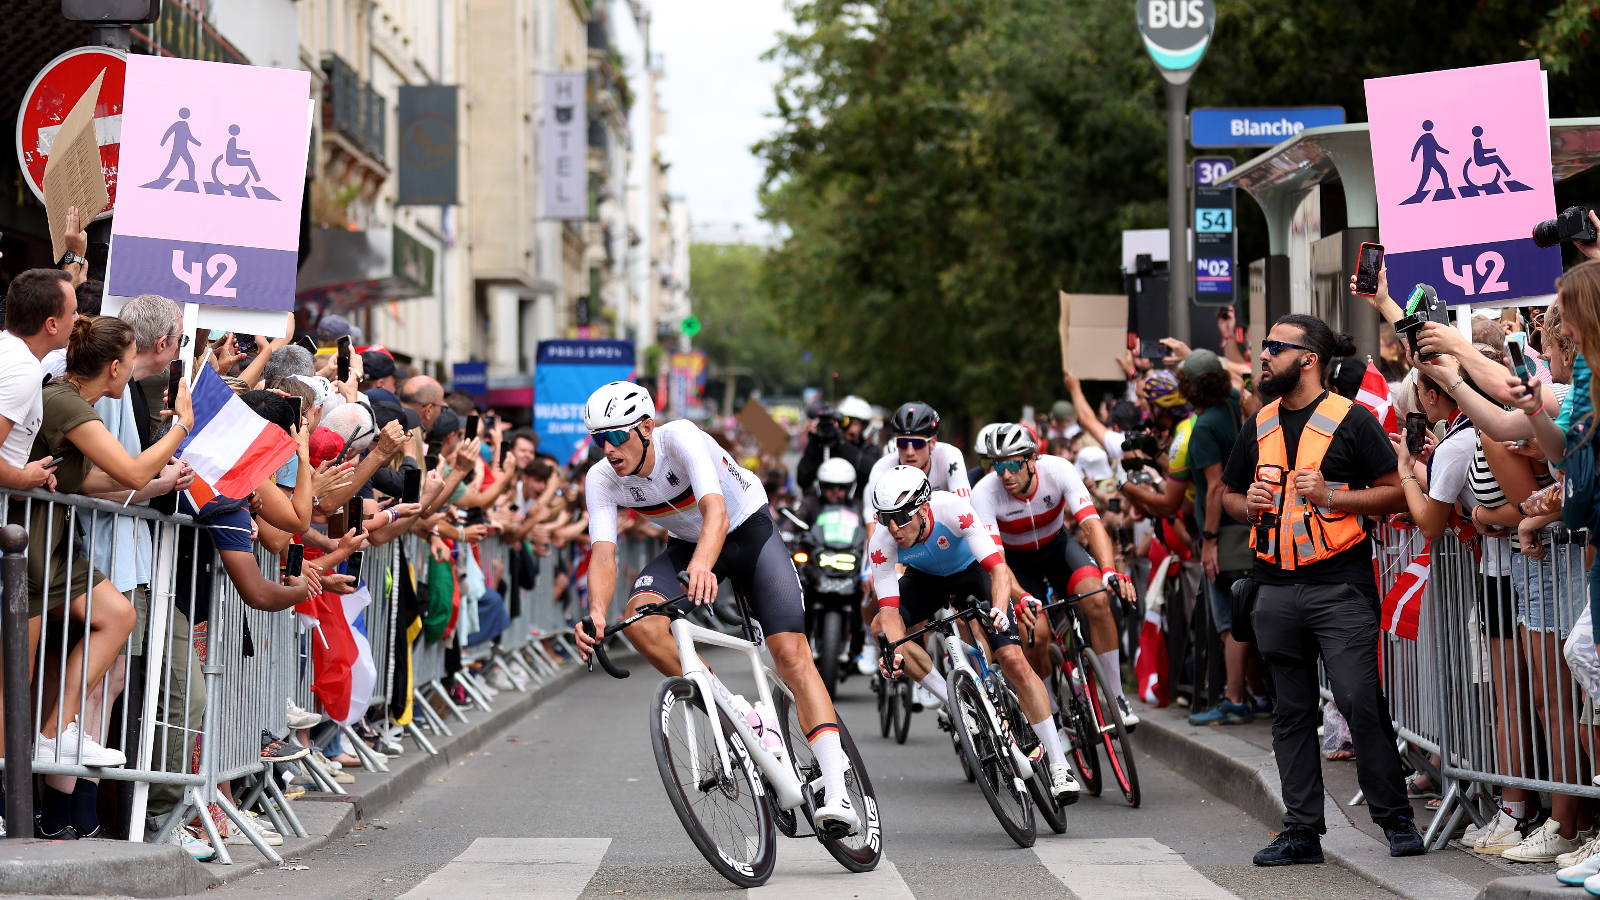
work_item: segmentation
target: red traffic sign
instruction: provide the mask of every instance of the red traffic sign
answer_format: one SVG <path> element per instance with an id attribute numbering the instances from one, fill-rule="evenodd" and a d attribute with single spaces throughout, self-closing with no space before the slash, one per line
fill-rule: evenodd
<path id="1" fill-rule="evenodd" d="M 105 74 L 94 110 L 94 125 L 110 202 L 95 218 L 109 217 L 115 205 L 126 60 L 125 53 L 101 47 L 80 47 L 62 54 L 43 68 L 28 88 L 17 120 L 17 152 L 21 170 L 28 185 L 40 202 L 44 200 L 42 187 L 43 175 L 55 134 L 70 111 L 103 70 Z"/>

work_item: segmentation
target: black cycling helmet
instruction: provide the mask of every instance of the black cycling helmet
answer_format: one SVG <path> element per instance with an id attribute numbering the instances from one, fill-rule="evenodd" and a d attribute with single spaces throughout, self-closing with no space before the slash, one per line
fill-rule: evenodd
<path id="1" fill-rule="evenodd" d="M 902 404 L 891 417 L 890 430 L 895 436 L 917 436 L 930 437 L 937 436 L 939 417 L 936 411 L 926 403 L 915 401 Z"/>

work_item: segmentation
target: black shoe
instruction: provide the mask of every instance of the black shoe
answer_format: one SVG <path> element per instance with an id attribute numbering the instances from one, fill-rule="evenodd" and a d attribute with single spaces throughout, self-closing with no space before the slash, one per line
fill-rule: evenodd
<path id="1" fill-rule="evenodd" d="M 1403 815 L 1398 815 L 1382 826 L 1389 841 L 1391 857 L 1401 857 L 1423 855 L 1426 851 L 1426 847 L 1411 818 Z"/>
<path id="2" fill-rule="evenodd" d="M 1278 835 L 1269 845 L 1254 856 L 1253 863 L 1257 866 L 1280 866 L 1300 864 L 1323 864 L 1325 860 L 1320 844 L 1320 835 L 1312 829 L 1299 826 L 1291 826 Z"/>
<path id="3" fill-rule="evenodd" d="M 79 836 L 75 828 L 69 824 L 62 826 L 58 832 L 47 832 L 44 828 L 42 822 L 36 822 L 36 837 L 48 840 L 78 840 Z"/>

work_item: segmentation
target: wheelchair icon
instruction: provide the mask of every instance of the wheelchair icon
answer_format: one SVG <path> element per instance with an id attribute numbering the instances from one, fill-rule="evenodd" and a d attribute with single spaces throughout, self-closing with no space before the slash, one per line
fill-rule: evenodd
<path id="1" fill-rule="evenodd" d="M 1461 197 L 1475 197 L 1479 195 L 1498 195 L 1507 191 L 1516 192 L 1530 191 L 1532 188 L 1510 177 L 1512 172 L 1493 148 L 1485 148 L 1482 141 L 1483 128 L 1475 125 L 1471 131 L 1474 138 L 1473 153 L 1462 165 L 1462 185 L 1457 189 Z M 1475 168 L 1492 172 L 1493 178 L 1486 184 L 1475 183 L 1469 173 Z M 1501 186 L 1502 175 L 1506 178 L 1505 185 Z"/>
<path id="2" fill-rule="evenodd" d="M 203 185 L 205 192 L 211 195 L 221 195 L 225 193 L 236 197 L 249 198 L 253 195 L 257 199 L 279 201 L 280 199 L 260 184 L 262 180 L 247 150 L 238 149 L 239 126 L 235 124 L 228 129 L 230 135 L 226 151 L 216 157 L 210 168 L 211 180 Z M 240 181 L 236 183 L 226 183 L 218 171 L 225 161 L 229 168 L 244 170 Z M 252 180 L 258 183 L 251 187 Z"/>

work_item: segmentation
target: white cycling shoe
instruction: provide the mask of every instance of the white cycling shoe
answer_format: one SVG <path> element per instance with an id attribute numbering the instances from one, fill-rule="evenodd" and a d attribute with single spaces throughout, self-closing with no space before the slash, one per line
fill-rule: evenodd
<path id="1" fill-rule="evenodd" d="M 1049 769 L 1050 773 L 1052 793 L 1059 804 L 1063 806 L 1072 805 L 1080 799 L 1081 787 L 1072 774 L 1069 766 L 1063 765 L 1051 765 Z"/>
<path id="2" fill-rule="evenodd" d="M 845 835 L 854 835 L 860 831 L 860 820 L 853 808 L 847 795 L 836 801 L 829 801 L 817 809 L 814 816 L 814 822 L 818 831 L 826 834 L 830 832 L 841 832 Z"/>

